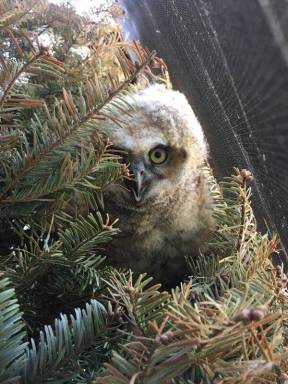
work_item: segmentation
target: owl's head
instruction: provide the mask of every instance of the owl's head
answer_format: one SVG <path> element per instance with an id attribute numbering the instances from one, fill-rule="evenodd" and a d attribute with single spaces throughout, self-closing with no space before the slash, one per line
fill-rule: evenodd
<path id="1" fill-rule="evenodd" d="M 197 174 L 196 170 L 203 164 L 207 157 L 207 147 L 202 129 L 196 117 L 185 96 L 177 91 L 167 89 L 161 85 L 153 85 L 129 97 L 126 103 L 121 104 L 126 106 L 120 119 L 122 121 L 121 126 L 113 126 L 109 133 L 114 149 L 120 151 L 133 176 L 133 182 L 118 191 L 123 198 L 137 205 L 141 205 L 158 197 L 164 191 L 172 190 L 175 186 L 185 182 L 188 178 L 192 178 Z"/>

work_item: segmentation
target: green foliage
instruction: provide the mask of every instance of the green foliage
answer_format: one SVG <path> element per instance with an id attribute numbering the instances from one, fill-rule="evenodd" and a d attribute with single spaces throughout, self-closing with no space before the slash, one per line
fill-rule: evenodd
<path id="1" fill-rule="evenodd" d="M 0 4 L 0 36 L 3 43 L 0 49 L 0 246 L 1 253 L 0 300 L 0 378 L 2 383 L 134 383 L 197 384 L 284 383 L 287 378 L 287 277 L 281 268 L 272 266 L 271 257 L 277 250 L 277 238 L 259 233 L 251 205 L 250 172 L 236 170 L 234 175 L 217 185 L 209 167 L 203 170 L 209 179 L 214 202 L 215 229 L 207 245 L 196 259 L 187 258 L 191 277 L 170 292 L 161 291 L 161 284 L 151 284 L 152 279 L 143 275 L 134 277 L 132 271 L 115 271 L 105 258 L 105 244 L 118 233 L 117 222 L 110 220 L 103 204 L 102 192 L 112 183 L 129 176 L 119 156 L 112 151 L 107 136 L 111 120 L 120 126 L 125 123 L 124 111 L 134 90 L 152 80 L 170 83 L 164 62 L 138 45 L 123 41 L 119 25 L 109 21 L 124 14 L 116 2 L 94 11 L 98 22 L 79 16 L 69 4 L 58 6 L 44 1 L 6 0 Z"/>
<path id="2" fill-rule="evenodd" d="M 16 298 L 14 289 L 8 288 L 9 284 L 8 279 L 2 277 L 0 280 L 0 379 L 2 384 L 5 379 L 10 379 L 13 374 L 13 361 L 18 360 L 20 364 L 24 364 L 24 354 L 27 343 L 24 343 L 23 340 L 26 335 L 25 330 L 25 326 L 22 320 L 21 315 L 22 315 L 19 309 L 19 305 Z"/>
<path id="3" fill-rule="evenodd" d="M 70 5 L 56 6 L 45 1 L 37 2 L 27 1 L 4 1 L 0 8 L 0 35 L 5 43 L 0 51 L 0 76 L 1 80 L 0 99 L 0 235 L 3 240 L 1 244 L 1 268 L 10 279 L 16 290 L 27 320 L 33 323 L 35 316 L 42 324 L 53 319 L 59 312 L 59 306 L 64 311 L 71 311 L 74 305 L 84 304 L 101 286 L 101 276 L 106 276 L 108 270 L 104 264 L 103 247 L 118 231 L 106 215 L 102 197 L 103 190 L 113 182 L 127 176 L 127 169 L 119 161 L 120 157 L 110 150 L 110 143 L 106 135 L 110 119 L 121 124 L 116 112 L 122 111 L 128 93 L 133 91 L 132 83 L 138 78 L 145 83 L 151 74 L 150 65 L 155 53 L 148 53 L 136 44 L 128 44 L 122 40 L 119 26 L 105 23 L 96 24 L 93 20 L 79 16 Z M 106 22 L 108 13 L 113 17 L 118 8 L 115 4 L 104 10 Z M 137 57 L 137 66 L 130 58 L 131 53 Z M 43 47 L 41 37 L 46 43 L 51 47 Z"/>
<path id="4" fill-rule="evenodd" d="M 31 287 L 36 282 L 52 270 L 55 274 L 51 275 L 49 282 L 47 282 L 46 287 L 49 291 L 54 290 L 59 286 L 59 292 L 63 292 L 63 283 L 60 271 L 70 270 L 70 276 L 79 281 L 78 289 L 82 292 L 89 285 L 95 286 L 99 281 L 99 277 L 97 271 L 105 259 L 100 253 L 102 249 L 102 245 L 111 239 L 114 234 L 118 233 L 118 230 L 113 228 L 113 224 L 109 225 L 103 222 L 99 212 L 94 215 L 91 213 L 84 217 L 79 216 L 76 220 L 66 214 L 61 217 L 62 225 L 59 226 L 58 239 L 54 240 L 49 239 L 51 235 L 48 231 L 44 240 L 40 241 L 37 233 L 33 235 L 30 233 L 24 247 L 15 251 L 15 257 L 19 262 L 16 266 L 14 257 L 3 257 L 1 265 L 7 269 L 6 275 L 13 281 L 19 291 Z M 64 228 L 63 223 L 66 224 Z"/>
<path id="5" fill-rule="evenodd" d="M 131 326 L 144 335 L 147 329 L 147 326 L 150 321 L 154 321 L 162 318 L 164 311 L 168 304 L 170 299 L 168 293 L 159 291 L 161 284 L 157 284 L 152 286 L 149 283 L 154 279 L 150 278 L 145 278 L 145 275 L 140 275 L 134 283 L 133 278 L 131 271 L 130 271 L 127 276 L 118 272 L 111 273 L 109 277 L 111 279 L 107 283 L 109 290 L 109 296 L 111 296 L 111 300 L 119 307 L 123 307 L 127 313 Z"/>
<path id="6" fill-rule="evenodd" d="M 61 315 L 60 318 L 55 320 L 54 327 L 49 326 L 45 326 L 43 331 L 40 332 L 38 347 L 36 347 L 34 339 L 31 340 L 31 346 L 26 351 L 26 359 L 24 367 L 20 371 L 21 375 L 25 383 L 31 383 L 56 382 L 64 382 L 69 383 L 75 377 L 81 378 L 81 364 L 78 359 L 83 351 L 93 347 L 97 348 L 97 344 L 107 329 L 107 314 L 105 309 L 101 304 L 93 299 L 90 304 L 86 304 L 85 309 L 76 309 L 74 315 L 70 315 L 70 319 L 65 315 Z"/>
<path id="7" fill-rule="evenodd" d="M 95 300 L 87 303 L 84 309 L 75 308 L 75 314 L 69 316 L 61 314 L 59 319 L 55 320 L 53 327 L 48 325 L 41 331 L 36 345 L 35 340 L 31 339 L 29 344 L 23 341 L 27 337 L 24 329 L 25 325 L 21 317 L 14 290 L 8 288 L 8 279 L 0 278 L 0 301 L 1 315 L 0 320 L 1 342 L 1 366 L 0 377 L 1 381 L 6 383 L 19 382 L 20 378 L 22 383 L 42 383 L 46 382 L 53 383 L 69 383 L 74 379 L 86 382 L 87 377 L 93 373 L 81 360 L 85 352 L 86 359 L 89 354 L 97 358 L 97 352 L 105 350 L 106 338 L 111 327 L 108 323 L 108 315 L 104 306 Z M 93 361 L 93 370 L 97 366 L 97 362 Z"/>

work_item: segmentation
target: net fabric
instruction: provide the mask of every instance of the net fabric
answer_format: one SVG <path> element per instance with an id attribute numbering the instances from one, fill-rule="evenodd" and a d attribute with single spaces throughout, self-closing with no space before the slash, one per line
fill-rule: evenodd
<path id="1" fill-rule="evenodd" d="M 287 250 L 288 242 L 287 222 L 288 218 L 288 150 L 288 3 L 284 0 L 147 0 L 141 1 L 122 0 L 129 16 L 126 28 L 132 23 L 143 43 L 152 49 L 156 49 L 159 54 L 167 62 L 174 87 L 185 93 L 199 118 L 206 134 L 210 149 L 211 161 L 218 177 L 230 175 L 233 167 L 248 168 L 254 175 L 253 189 L 255 210 L 261 228 L 279 232 L 283 245 Z M 284 249 L 284 256 L 287 261 L 287 255 Z"/>

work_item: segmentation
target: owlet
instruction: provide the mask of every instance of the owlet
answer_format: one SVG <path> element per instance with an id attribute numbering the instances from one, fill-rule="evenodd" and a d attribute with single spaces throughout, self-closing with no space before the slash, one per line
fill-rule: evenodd
<path id="1" fill-rule="evenodd" d="M 114 184 L 109 187 L 104 195 L 106 210 L 115 218 L 119 218 L 120 235 L 109 244 L 107 250 L 109 262 L 116 267 L 130 268 L 137 273 L 146 272 L 167 287 L 173 285 L 188 273 L 185 256 L 197 257 L 199 253 L 199 246 L 203 243 L 213 224 L 211 213 L 212 205 L 208 183 L 201 169 L 207 158 L 207 147 L 201 127 L 185 96 L 177 91 L 167 89 L 161 85 L 152 85 L 128 98 L 123 111 L 121 127 L 115 125 L 110 131 L 109 135 L 113 145 L 123 156 L 123 160 L 129 167 L 133 180 Z"/>

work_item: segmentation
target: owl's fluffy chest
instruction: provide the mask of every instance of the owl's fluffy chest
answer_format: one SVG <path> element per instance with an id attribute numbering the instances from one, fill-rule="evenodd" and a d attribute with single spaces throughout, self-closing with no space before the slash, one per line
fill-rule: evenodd
<path id="1" fill-rule="evenodd" d="M 133 232 L 124 231 L 110 243 L 107 250 L 110 262 L 116 267 L 129 268 L 137 274 L 146 272 L 149 276 L 153 276 L 157 282 L 162 282 L 165 286 L 169 286 L 180 279 L 186 273 L 186 262 L 183 254 L 186 249 L 186 254 L 191 253 L 192 249 L 191 245 L 191 241 L 186 242 L 181 239 L 181 235 L 176 231 L 171 232 L 163 229 L 153 227 L 148 225 L 144 227 L 145 220 L 143 220 L 143 227 L 139 227 Z"/>
<path id="2" fill-rule="evenodd" d="M 183 185 L 173 193 L 162 194 L 158 202 L 139 209 L 126 209 L 120 204 L 112 204 L 108 199 L 107 208 L 112 215 L 120 219 L 119 224 L 122 233 L 110 243 L 107 250 L 108 259 L 112 265 L 119 267 L 130 268 L 137 274 L 146 272 L 157 280 L 163 282 L 167 286 L 181 279 L 187 272 L 187 267 L 185 256 L 198 254 L 198 248 L 211 228 L 211 205 L 206 194 L 201 193 L 201 200 L 199 189 L 194 193 L 190 189 L 186 194 Z"/>

